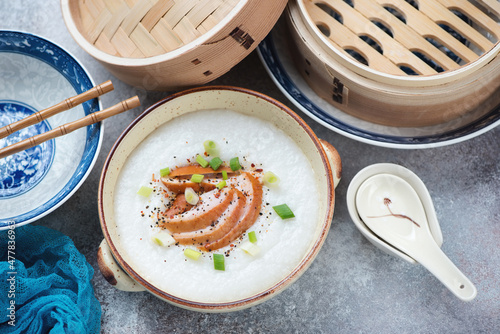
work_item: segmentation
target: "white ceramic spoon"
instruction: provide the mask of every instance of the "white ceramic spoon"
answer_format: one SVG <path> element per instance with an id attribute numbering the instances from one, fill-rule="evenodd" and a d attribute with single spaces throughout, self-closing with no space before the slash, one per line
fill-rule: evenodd
<path id="1" fill-rule="evenodd" d="M 414 259 L 425 267 L 435 276 L 452 292 L 459 298 L 465 301 L 469 301 L 475 298 L 477 291 L 475 287 L 470 281 L 451 261 L 443 252 L 436 243 L 430 232 L 424 208 L 420 199 L 416 192 L 406 181 L 399 177 L 391 174 L 377 174 L 365 180 L 358 189 L 356 196 L 356 204 L 359 215 L 365 224 L 377 235 Z"/>

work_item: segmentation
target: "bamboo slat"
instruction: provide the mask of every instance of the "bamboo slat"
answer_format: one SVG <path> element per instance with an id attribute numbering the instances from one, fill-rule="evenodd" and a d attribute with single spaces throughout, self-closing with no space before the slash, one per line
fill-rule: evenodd
<path id="1" fill-rule="evenodd" d="M 191 42 L 214 27 L 238 4 L 239 0 L 108 0 L 79 0 L 79 12 L 84 35 L 88 41 L 102 51 L 115 56 L 135 58 L 151 57 L 171 51 Z"/>
<path id="2" fill-rule="evenodd" d="M 398 75 L 432 75 L 440 72 L 455 70 L 478 59 L 482 55 L 491 50 L 500 38 L 500 26 L 484 8 L 491 10 L 497 15 L 500 9 L 496 0 L 482 0 L 483 9 L 466 0 L 421 0 L 417 1 L 393 0 L 356 0 L 352 1 L 334 0 L 303 0 L 304 7 L 312 21 L 329 40 L 330 46 L 345 56 L 349 50 L 354 50 L 363 57 L 370 68 L 384 73 Z M 410 68 L 414 73 L 403 72 L 402 67 Z M 372 46 L 359 37 L 371 40 Z M 378 51 L 372 44 L 379 45 Z M 380 24 L 388 29 L 383 30 Z"/>
<path id="3" fill-rule="evenodd" d="M 492 12 L 498 17 L 500 17 L 500 3 L 496 0 L 483 0 L 479 2 L 486 7 L 486 8 Z"/>
<path id="4" fill-rule="evenodd" d="M 392 32 L 393 38 L 409 50 L 413 50 L 418 51 L 430 58 L 434 59 L 440 66 L 448 70 L 459 68 L 459 65 L 426 40 L 423 36 L 397 18 L 397 17 L 389 13 L 379 4 L 373 0 L 357 0 L 357 4 L 356 9 L 360 11 L 365 17 L 371 17 L 372 13 L 380 13 L 381 11 L 385 11 L 383 18 L 386 25 L 393 28 Z M 423 62 L 420 58 L 417 63 Z M 385 52 L 392 52 L 390 49 Z M 421 70 L 416 72 L 418 72 L 422 74 Z"/>
<path id="5" fill-rule="evenodd" d="M 477 7 L 471 2 L 467 0 L 439 0 L 439 2 L 449 10 L 455 10 L 459 9 L 461 13 L 466 14 L 469 18 L 474 20 L 474 24 L 481 27 L 489 33 L 493 35 L 493 40 L 500 40 L 500 26 L 498 23 L 498 16 L 496 21 L 491 17 Z M 488 8 L 488 10 L 493 11 L 497 16 L 500 15 L 500 3 L 497 1 L 492 2 L 488 0 L 484 2 L 491 2 L 493 8 Z M 484 42 L 486 45 L 486 51 L 491 48 L 491 44 Z"/>
<path id="6" fill-rule="evenodd" d="M 396 40 L 379 28 L 360 12 L 353 8 L 343 1 L 338 1 L 335 6 L 343 13 L 343 25 L 353 32 L 356 36 L 349 38 L 354 38 L 360 45 L 360 51 L 369 57 L 368 64 L 373 68 L 388 73 L 401 75 L 405 73 L 400 69 L 398 65 L 404 65 L 413 64 L 413 68 L 420 74 L 429 75 L 434 74 L 437 72 L 429 66 Z M 373 53 L 373 48 L 369 45 L 356 37 L 359 36 L 367 36 L 378 43 L 382 50 L 383 55 L 378 56 L 379 52 Z M 321 11 L 324 13 L 315 13 L 314 16 L 322 16 L 323 22 L 327 22 L 339 24 L 336 20 L 317 7 L 309 4 L 310 14 L 314 11 Z M 394 71 L 389 72 L 379 68 L 379 64 L 384 57 L 391 62 L 390 63 L 396 67 Z M 329 35 L 332 40 L 340 39 L 337 33 Z M 378 58 L 372 58 L 376 53 Z M 338 31 L 335 27 L 333 31 Z M 385 10 L 381 8 L 378 10 Z M 345 34 L 339 31 L 343 35 Z"/>

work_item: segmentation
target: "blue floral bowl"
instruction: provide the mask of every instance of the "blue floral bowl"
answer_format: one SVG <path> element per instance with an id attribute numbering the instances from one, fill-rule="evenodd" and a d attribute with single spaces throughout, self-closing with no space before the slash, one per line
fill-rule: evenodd
<path id="1" fill-rule="evenodd" d="M 32 222 L 46 215 L 64 203 L 82 184 L 90 172 L 97 158 L 100 149 L 103 133 L 102 124 L 98 123 L 5 158 L 0 159 L 0 230 L 14 224 L 18 226 Z M 0 30 L 0 127 L 4 126 L 62 101 L 67 98 L 81 93 L 93 87 L 94 83 L 82 65 L 66 51 L 48 40 L 28 33 Z M 78 119 L 101 109 L 100 100 L 94 99 L 79 106 L 12 134 L 0 140 L 0 148 Z"/>

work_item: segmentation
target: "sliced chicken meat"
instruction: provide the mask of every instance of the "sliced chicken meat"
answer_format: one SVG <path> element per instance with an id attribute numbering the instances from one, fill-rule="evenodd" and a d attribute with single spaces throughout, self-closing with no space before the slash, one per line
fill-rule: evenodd
<path id="1" fill-rule="evenodd" d="M 246 172 L 233 172 L 229 167 L 220 167 L 216 172 L 211 168 L 206 168 L 195 165 L 191 165 L 177 168 L 167 177 L 160 178 L 164 185 L 171 191 L 178 195 L 164 214 L 166 219 L 162 227 L 170 231 L 177 242 L 184 245 L 196 245 L 201 249 L 207 251 L 213 251 L 229 245 L 242 235 L 250 227 L 254 224 L 259 215 L 262 203 L 263 193 L 262 186 L 259 180 L 250 173 Z M 184 192 L 187 187 L 191 187 L 195 191 L 201 193 L 198 204 L 193 206 L 186 202 Z M 233 176 L 227 180 L 227 186 L 220 191 L 216 186 L 222 179 L 220 173 L 224 170 Z M 205 176 L 204 180 L 200 183 L 195 183 L 190 181 L 192 174 L 201 174 Z"/>
<path id="2" fill-rule="evenodd" d="M 185 189 L 189 187 L 190 188 L 197 192 L 207 192 L 215 189 L 218 182 L 219 182 L 223 179 L 209 179 L 205 180 L 200 183 L 191 182 L 189 178 L 170 178 L 162 177 L 161 181 L 167 188 L 170 191 L 177 194 L 184 193 Z"/>
<path id="3" fill-rule="evenodd" d="M 204 167 L 197 165 L 191 165 L 187 166 L 181 167 L 175 169 L 166 177 L 161 177 L 161 182 L 171 191 L 177 194 L 184 192 L 186 188 L 190 187 L 197 192 L 207 192 L 213 190 L 220 181 L 222 181 L 222 171 L 226 171 L 230 175 L 238 174 L 240 172 L 234 172 L 228 167 L 219 167 L 216 172 L 210 167 Z M 195 183 L 190 181 L 190 179 L 193 174 L 200 174 L 205 176 L 201 183 Z"/>
<path id="4" fill-rule="evenodd" d="M 202 249 L 208 251 L 212 251 L 226 246 L 230 244 L 244 233 L 247 229 L 253 225 L 259 215 L 262 203 L 263 194 L 262 185 L 251 173 L 243 172 L 238 178 L 239 180 L 236 185 L 246 197 L 246 202 L 240 217 L 234 226 L 224 236 L 217 240 L 211 241 L 200 247 Z"/>
<path id="5" fill-rule="evenodd" d="M 199 165 L 189 165 L 187 166 L 179 167 L 173 170 L 169 175 L 170 179 L 171 178 L 182 176 L 189 176 L 189 177 L 194 174 L 204 174 L 202 175 L 211 174 L 220 174 L 223 172 L 221 171 L 226 171 L 228 174 L 233 173 L 239 173 L 233 171 L 228 167 L 223 166 L 219 167 L 215 172 L 211 167 L 203 167 Z"/>
<path id="6" fill-rule="evenodd" d="M 181 214 L 191 209 L 194 206 L 187 202 L 184 193 L 180 193 L 182 194 L 178 194 L 167 210 L 164 214 L 165 217 L 171 217 L 175 215 Z"/>
<path id="7" fill-rule="evenodd" d="M 229 205 L 233 197 L 234 189 L 225 188 L 221 190 L 216 189 L 202 194 L 198 203 L 188 211 L 167 218 L 161 227 L 168 229 L 170 232 L 175 233 L 189 232 L 203 229 L 216 222 Z"/>
<path id="8" fill-rule="evenodd" d="M 211 225 L 204 229 L 192 232 L 178 233 L 172 234 L 173 238 L 180 244 L 187 245 L 201 245 L 219 240 L 221 238 L 234 228 L 245 208 L 246 198 L 241 191 L 234 189 L 233 195 L 230 204 L 227 208 L 221 215 L 217 221 L 213 226 Z"/>

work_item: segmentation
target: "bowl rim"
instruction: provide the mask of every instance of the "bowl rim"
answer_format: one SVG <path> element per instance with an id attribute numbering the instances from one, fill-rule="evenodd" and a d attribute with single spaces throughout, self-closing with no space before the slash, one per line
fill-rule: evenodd
<path id="1" fill-rule="evenodd" d="M 205 86 L 189 89 L 175 93 L 152 105 L 136 118 L 122 133 L 118 138 L 109 153 L 102 170 L 98 193 L 98 208 L 101 227 L 106 240 L 116 261 L 127 274 L 145 288 L 149 292 L 162 299 L 179 307 L 205 312 L 226 312 L 240 310 L 260 303 L 279 293 L 300 277 L 310 265 L 320 250 L 327 236 L 333 218 L 335 197 L 333 174 L 325 152 L 319 140 L 307 123 L 288 107 L 280 102 L 266 95 L 249 89 L 231 86 Z M 227 302 L 211 303 L 192 301 L 167 293 L 150 283 L 132 269 L 119 253 L 112 240 L 108 230 L 103 212 L 103 190 L 106 176 L 111 160 L 125 137 L 139 122 L 160 106 L 179 97 L 208 91 L 231 91 L 254 96 L 274 105 L 294 119 L 305 131 L 313 141 L 319 152 L 326 173 L 328 194 L 325 210 L 325 217 L 321 224 L 321 231 L 308 252 L 291 272 L 272 286 L 250 297 Z"/>
<path id="2" fill-rule="evenodd" d="M 13 225 L 19 227 L 33 222 L 47 215 L 55 210 L 67 201 L 81 186 L 91 172 L 98 158 L 102 144 L 104 132 L 104 124 L 100 122 L 87 127 L 86 146 L 85 144 L 84 153 L 80 162 L 72 176 L 60 191 L 47 201 L 38 207 L 20 215 L 0 219 L 0 223 L 6 222 L 6 225 L 0 225 L 0 230 L 8 229 Z M 66 55 L 71 62 L 80 69 L 84 79 L 89 81 L 86 90 L 94 87 L 95 83 L 88 71 L 78 59 L 69 51 L 57 43 L 39 35 L 24 31 L 9 29 L 0 29 L 0 35 L 7 33 L 15 35 L 25 36 L 49 45 L 59 51 L 61 55 Z M 102 110 L 102 104 L 100 98 L 96 98 L 91 100 L 94 106 L 89 108 L 88 114 L 95 111 Z M 55 64 L 44 61 L 62 75 L 78 93 L 80 93 L 73 82 L 71 82 L 68 78 Z M 93 133 L 98 132 L 97 143 L 89 143 L 88 139 L 91 132 Z M 89 144 L 94 148 L 91 161 L 85 152 Z M 86 167 L 85 174 L 78 170 L 80 166 Z M 0 52 L 23 53 L 21 52 L 13 52 L 10 50 Z M 34 57 L 42 62 L 44 60 Z M 84 109 L 86 104 L 82 104 Z"/>

